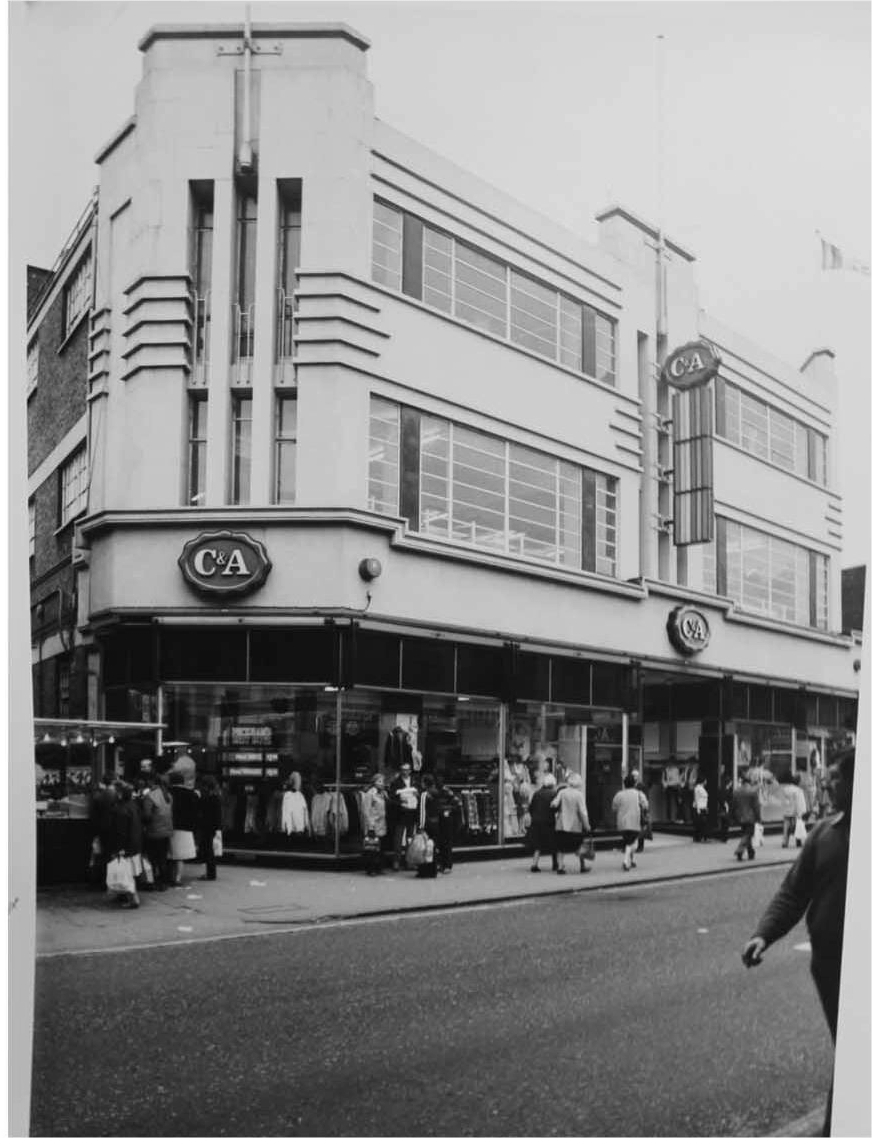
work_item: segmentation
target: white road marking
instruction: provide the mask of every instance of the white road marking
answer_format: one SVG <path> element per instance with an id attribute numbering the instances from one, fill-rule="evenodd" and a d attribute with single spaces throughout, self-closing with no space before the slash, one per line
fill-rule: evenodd
<path id="1" fill-rule="evenodd" d="M 697 931 L 698 934 L 707 934 L 709 933 L 709 929 L 705 928 L 698 928 Z"/>
<path id="2" fill-rule="evenodd" d="M 189 900 L 198 900 L 202 899 L 202 895 L 196 894 L 189 894 L 187 898 Z"/>
<path id="3" fill-rule="evenodd" d="M 193 932 L 193 926 L 178 926 L 178 931 L 184 933 L 188 933 Z"/>

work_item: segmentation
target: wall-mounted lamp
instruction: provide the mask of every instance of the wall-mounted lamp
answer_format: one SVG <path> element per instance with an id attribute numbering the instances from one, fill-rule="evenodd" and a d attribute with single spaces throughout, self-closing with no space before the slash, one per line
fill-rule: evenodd
<path id="1" fill-rule="evenodd" d="M 358 568 L 358 572 L 363 581 L 370 582 L 379 577 L 382 572 L 382 566 L 379 560 L 372 557 L 361 559 Z"/>

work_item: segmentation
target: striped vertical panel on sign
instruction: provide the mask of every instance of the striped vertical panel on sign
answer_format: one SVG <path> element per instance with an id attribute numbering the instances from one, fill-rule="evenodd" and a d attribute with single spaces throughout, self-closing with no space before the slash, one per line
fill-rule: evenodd
<path id="1" fill-rule="evenodd" d="M 714 535 L 713 456 L 712 452 L 713 430 L 713 408 L 710 383 L 672 394 L 673 420 L 674 487 L 674 541 L 677 546 L 711 541 Z"/>

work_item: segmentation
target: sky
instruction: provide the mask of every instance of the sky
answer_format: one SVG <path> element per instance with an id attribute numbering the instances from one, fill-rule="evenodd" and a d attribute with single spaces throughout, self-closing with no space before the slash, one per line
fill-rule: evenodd
<path id="1" fill-rule="evenodd" d="M 870 264 L 870 4 L 835 0 L 698 0 L 694 2 L 471 2 L 321 3 L 267 0 L 250 4 L 253 21 L 346 22 L 372 41 L 367 63 L 379 118 L 590 241 L 596 239 L 595 213 L 614 201 L 653 221 L 659 217 L 659 181 L 665 231 L 699 258 L 696 271 L 702 306 L 722 322 L 797 367 L 820 345 L 834 349 L 840 383 L 840 489 L 844 498 L 844 566 L 869 561 L 870 421 L 870 278 L 852 271 L 822 272 L 818 232 L 863 263 Z M 132 113 L 142 63 L 136 42 L 155 23 L 238 22 L 244 18 L 244 2 L 63 2 L 20 0 L 9 7 L 10 161 L 13 261 L 50 266 L 99 179 L 93 156 Z M 657 115 L 659 36 L 663 36 L 662 123 Z"/>

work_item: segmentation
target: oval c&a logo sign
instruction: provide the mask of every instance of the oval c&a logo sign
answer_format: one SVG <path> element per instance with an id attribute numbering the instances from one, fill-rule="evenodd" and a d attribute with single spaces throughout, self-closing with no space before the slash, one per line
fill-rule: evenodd
<path id="1" fill-rule="evenodd" d="M 262 543 L 241 532 L 214 531 L 203 533 L 186 543 L 178 560 L 183 576 L 198 592 L 213 596 L 230 596 L 248 593 L 260 587 L 266 580 L 272 564 Z"/>
<path id="2" fill-rule="evenodd" d="M 685 605 L 676 608 L 669 614 L 667 622 L 667 632 L 672 645 L 680 652 L 687 656 L 699 652 L 708 646 L 710 638 L 710 627 L 707 617 L 694 606 Z"/>
<path id="3" fill-rule="evenodd" d="M 676 348 L 666 359 L 663 369 L 663 378 L 669 385 L 681 389 L 687 389 L 704 384 L 715 376 L 721 364 L 721 359 L 706 343 L 697 340 Z"/>

